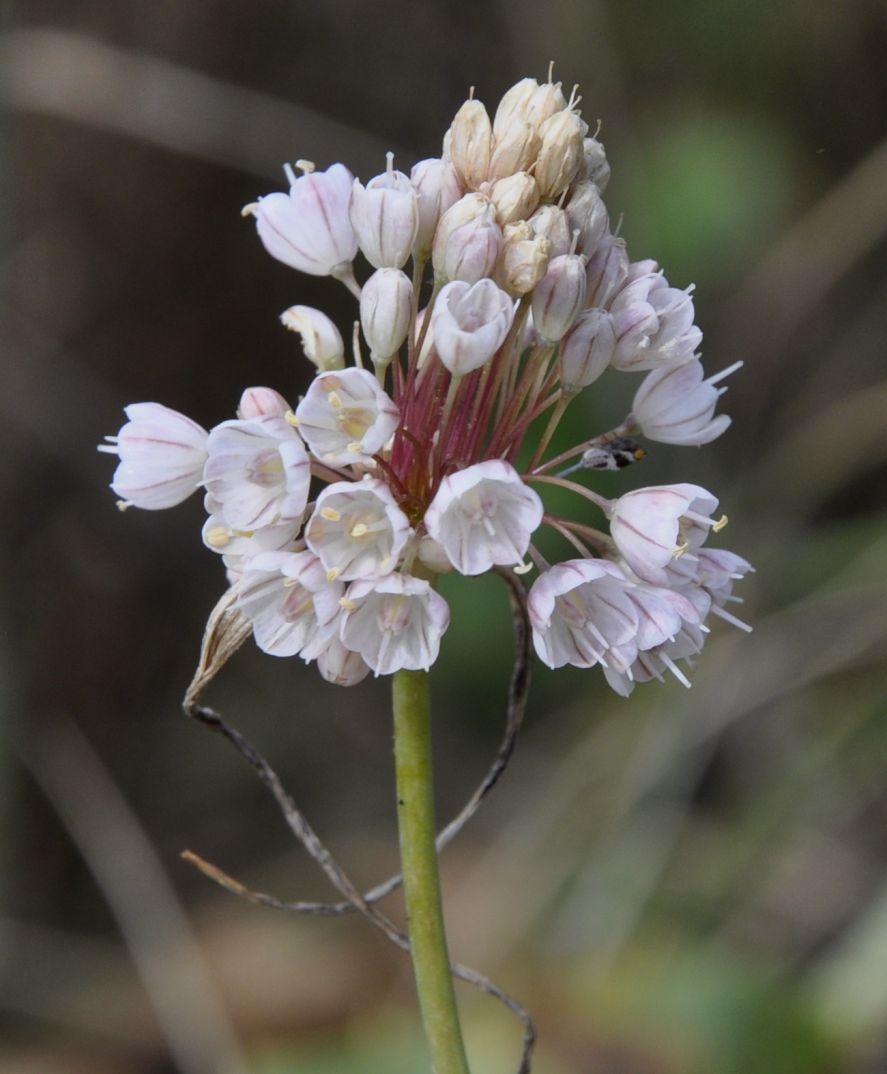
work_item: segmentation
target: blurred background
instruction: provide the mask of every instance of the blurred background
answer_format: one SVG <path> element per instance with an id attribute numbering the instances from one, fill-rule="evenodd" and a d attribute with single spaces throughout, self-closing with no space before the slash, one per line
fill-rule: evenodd
<path id="1" fill-rule="evenodd" d="M 745 360 L 724 401 L 734 427 L 706 451 L 650 444 L 650 457 L 610 488 L 689 480 L 714 489 L 732 522 L 720 541 L 757 565 L 742 587 L 751 636 L 717 623 L 690 690 L 654 683 L 622 701 L 596 672 L 550 673 L 537 665 L 527 724 L 508 774 L 444 860 L 452 951 L 518 996 L 538 1020 L 538 1074 L 880 1074 L 887 1071 L 887 535 L 885 330 L 887 305 L 887 7 L 875 0 L 746 0 L 489 2 L 224 0 L 1 0 L 0 11 L 2 358 L 0 494 L 4 508 L 0 626 L 0 1071 L 4 1074 L 412 1074 L 427 1069 L 406 960 L 357 919 L 299 919 L 239 902 L 179 860 L 189 847 L 251 884 L 290 899 L 331 895 L 252 773 L 230 747 L 180 715 L 205 619 L 224 587 L 220 564 L 201 547 L 199 502 L 165 513 L 116 512 L 108 484 L 114 463 L 94 450 L 131 401 L 160 400 L 209 426 L 231 415 L 245 384 L 269 384 L 294 399 L 311 372 L 277 315 L 294 302 L 324 307 L 345 327 L 354 317 L 348 296 L 330 280 L 300 277 L 265 255 L 240 206 L 283 185 L 283 160 L 343 161 L 366 180 L 394 148 L 400 167 L 439 153 L 441 135 L 471 85 L 490 107 L 519 76 L 544 77 L 551 59 L 566 87 L 581 83 L 585 119 L 599 121 L 614 173 L 606 199 L 634 258 L 657 257 L 675 286 L 694 282 L 707 371 Z M 396 867 L 387 683 L 335 689 L 297 661 L 274 661 L 246 645 L 212 688 L 210 699 L 264 751 L 346 868 L 368 887 Z M 500 737 L 511 644 L 505 588 L 496 578 L 446 583 L 454 618 L 435 672 L 437 793 L 442 817 L 456 811 L 484 770 Z M 520 1026 L 492 1000 L 459 988 L 473 1070 L 496 1074 L 517 1068 Z M 576 406 L 572 435 L 610 427 L 637 381 L 611 373 Z"/>

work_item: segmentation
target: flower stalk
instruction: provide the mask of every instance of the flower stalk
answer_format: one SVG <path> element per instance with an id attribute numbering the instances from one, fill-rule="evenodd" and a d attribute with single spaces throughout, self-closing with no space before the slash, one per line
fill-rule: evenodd
<path id="1" fill-rule="evenodd" d="M 394 743 L 401 861 L 415 978 L 423 1024 L 435 1074 L 469 1074 L 454 993 L 443 918 L 437 853 L 435 843 L 436 831 L 434 815 L 431 734 L 430 686 L 428 672 L 399 670 L 393 676 Z"/>

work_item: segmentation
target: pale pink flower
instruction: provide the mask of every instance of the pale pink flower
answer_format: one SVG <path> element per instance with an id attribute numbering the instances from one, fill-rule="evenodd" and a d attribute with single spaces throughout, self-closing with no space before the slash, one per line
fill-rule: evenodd
<path id="1" fill-rule="evenodd" d="M 731 420 L 727 415 L 713 415 L 719 397 L 726 389 L 717 389 L 713 385 L 743 365 L 740 361 L 710 378 L 703 379 L 702 364 L 698 357 L 678 365 L 668 365 L 652 370 L 640 385 L 632 405 L 632 414 L 643 435 L 653 440 L 665 443 L 699 446 L 714 440 L 729 427 Z"/>
<path id="2" fill-rule="evenodd" d="M 295 412 L 299 430 L 313 453 L 321 460 L 338 464 L 372 461 L 373 455 L 381 449 L 397 427 L 400 411 L 372 374 L 362 369 L 348 368 L 338 372 L 322 373 L 315 378 Z"/>
<path id="3" fill-rule="evenodd" d="M 490 279 L 484 279 L 472 285 L 460 280 L 453 281 L 442 288 L 437 298 L 432 314 L 432 328 L 436 350 L 442 362 L 454 376 L 462 376 L 486 364 L 506 338 L 514 316 L 514 301 Z"/>
<path id="4" fill-rule="evenodd" d="M 694 324 L 694 310 L 691 294 L 692 288 L 681 290 L 671 287 L 654 261 L 644 261 L 630 267 L 628 279 L 609 305 L 617 336 L 617 347 L 613 362 L 615 368 L 625 371 L 654 369 L 661 365 L 684 362 L 691 358 L 701 342 L 703 333 Z"/>
<path id="5" fill-rule="evenodd" d="M 409 257 L 418 232 L 419 220 L 417 196 L 409 177 L 393 168 L 393 155 L 389 154 L 387 171 L 369 180 L 365 187 L 357 178 L 353 183 L 350 205 L 350 218 L 361 249 L 368 261 L 376 268 L 402 268 Z"/>

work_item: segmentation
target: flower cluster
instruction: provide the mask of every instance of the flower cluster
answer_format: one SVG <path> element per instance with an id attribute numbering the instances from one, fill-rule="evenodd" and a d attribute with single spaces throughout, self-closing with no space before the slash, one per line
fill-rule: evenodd
<path id="1" fill-rule="evenodd" d="M 445 136 L 441 158 L 420 161 L 407 176 L 392 165 L 364 184 L 338 162 L 322 172 L 305 160 L 285 170 L 290 187 L 246 207 L 269 254 L 297 271 L 341 280 L 360 303 L 350 364 L 337 326 L 321 310 L 295 305 L 282 314 L 317 373 L 297 405 L 269 387 L 248 388 L 234 417 L 207 431 L 157 402 L 129 405 L 126 425 L 101 448 L 120 456 L 112 484 L 123 506 L 172 507 L 201 487 L 205 493 L 204 544 L 221 556 L 258 645 L 269 654 L 315 660 L 324 678 L 345 685 L 403 668 L 426 669 L 436 660 L 450 610 L 434 584 L 441 571 L 475 576 L 495 568 L 538 573 L 527 595 L 537 654 L 549 667 L 601 665 L 612 688 L 627 696 L 635 683 L 671 673 L 690 685 L 676 663 L 701 651 L 711 613 L 745 627 L 726 610 L 734 583 L 751 568 L 739 555 L 706 547 L 707 537 L 725 523 L 710 492 L 688 483 L 638 489 L 610 501 L 570 475 L 622 467 L 645 454 L 634 436 L 668 444 L 703 445 L 723 433 L 731 419 L 715 413 L 720 380 L 735 368 L 704 378 L 691 290 L 671 287 L 655 261 L 629 262 L 624 242 L 612 231 L 602 196 L 610 171 L 603 148 L 559 84 L 527 78 L 508 90 L 493 116 L 473 97 L 462 104 Z M 629 415 L 613 429 L 547 459 L 548 446 L 569 404 L 608 370 L 644 373 Z M 610 532 L 547 512 L 539 493 L 552 484 L 569 489 L 603 512 Z M 553 529 L 574 557 L 550 566 L 533 540 L 542 525 Z M 353 267 L 359 251 L 372 270 L 360 285 Z"/>

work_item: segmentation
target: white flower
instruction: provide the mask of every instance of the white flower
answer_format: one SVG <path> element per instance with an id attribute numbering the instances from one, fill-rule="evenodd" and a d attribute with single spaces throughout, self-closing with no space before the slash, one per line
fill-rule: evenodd
<path id="1" fill-rule="evenodd" d="M 569 664 L 579 667 L 610 663 L 614 649 L 629 650 L 633 659 L 633 641 L 638 631 L 638 612 L 628 593 L 630 585 L 619 567 L 608 561 L 597 559 L 574 559 L 556 565 L 541 575 L 532 586 L 528 598 L 528 609 L 536 652 L 549 667 L 556 668 Z M 625 658 L 623 654 L 618 661 L 620 667 Z"/>
<path id="2" fill-rule="evenodd" d="M 389 154 L 387 171 L 369 180 L 366 187 L 356 178 L 353 183 L 350 206 L 350 217 L 361 249 L 369 262 L 376 268 L 401 268 L 409 257 L 418 232 L 419 220 L 417 195 L 407 175 L 393 169 L 393 154 Z"/>
<path id="3" fill-rule="evenodd" d="M 321 311 L 307 306 L 298 305 L 288 308 L 280 317 L 284 326 L 300 335 L 305 356 L 320 371 L 341 370 L 345 364 L 343 340 L 337 328 L 330 318 Z"/>
<path id="4" fill-rule="evenodd" d="M 408 575 L 394 573 L 377 581 L 363 580 L 352 583 L 342 603 L 344 611 L 340 634 L 341 640 L 348 649 L 359 653 L 376 675 L 390 674 L 400 669 L 428 670 L 438 656 L 440 641 L 449 624 L 449 608 L 446 601 L 424 580 Z"/>
<path id="5" fill-rule="evenodd" d="M 424 518 L 427 531 L 443 548 L 452 565 L 464 575 L 478 575 L 497 565 L 519 565 L 523 563 L 532 535 L 541 523 L 544 511 L 540 497 L 522 482 L 516 470 L 507 462 L 497 459 L 475 464 L 444 478 Z"/>
<path id="6" fill-rule="evenodd" d="M 369 674 L 370 669 L 361 655 L 346 648 L 338 636 L 333 636 L 323 651 L 317 655 L 317 668 L 323 678 L 327 681 L 339 686 L 353 686 L 362 681 Z"/>
<path id="7" fill-rule="evenodd" d="M 289 656 L 300 654 L 306 662 L 316 658 L 327 648 L 338 631 L 343 585 L 328 582 L 322 566 L 311 552 L 288 553 L 268 552 L 255 556 L 249 563 L 238 586 L 239 594 L 236 607 L 251 621 L 256 642 L 263 651 L 276 656 Z"/>
<path id="8" fill-rule="evenodd" d="M 243 391 L 237 410 L 237 419 L 246 420 L 270 416 L 282 417 L 290 408 L 289 403 L 277 392 L 273 389 L 265 387 L 251 387 Z"/>
<path id="9" fill-rule="evenodd" d="M 680 363 L 691 358 L 702 340 L 702 333 L 694 324 L 694 310 L 691 294 L 692 288 L 681 290 L 671 287 L 654 261 L 644 261 L 631 266 L 627 280 L 610 305 L 617 338 L 617 347 L 613 362 L 615 368 L 625 371 L 653 369 L 663 364 Z"/>
<path id="10" fill-rule="evenodd" d="M 128 420 L 115 436 L 106 436 L 107 444 L 99 445 L 98 451 L 118 455 L 120 460 L 112 479 L 111 488 L 121 499 L 121 507 L 134 506 L 150 510 L 164 509 L 182 503 L 199 487 L 206 455 L 207 431 L 184 415 L 153 401 L 127 405 L 124 410 Z"/>
<path id="11" fill-rule="evenodd" d="M 210 550 L 222 555 L 224 564 L 230 568 L 242 568 L 245 561 L 262 552 L 283 550 L 292 545 L 298 536 L 302 524 L 299 519 L 261 527 L 255 530 L 239 530 L 230 526 L 221 512 L 221 505 L 208 493 L 203 503 L 209 515 L 202 529 L 203 544 Z"/>
<path id="12" fill-rule="evenodd" d="M 317 497 L 315 509 L 305 529 L 305 539 L 308 546 L 322 561 L 330 579 L 340 578 L 344 580 L 376 578 L 394 571 L 399 556 L 411 533 L 410 523 L 383 482 L 368 477 L 359 482 L 337 482 L 330 485 Z"/>
<path id="13" fill-rule="evenodd" d="M 432 328 L 435 346 L 442 362 L 454 376 L 462 376 L 486 364 L 505 340 L 514 316 L 514 301 L 490 279 L 482 279 L 473 285 L 457 279 L 443 287 L 438 295 L 432 314 Z"/>
<path id="14" fill-rule="evenodd" d="M 208 441 L 208 457 L 204 471 L 204 483 L 228 525 L 236 530 L 253 531 L 265 526 L 301 520 L 307 503 L 310 480 L 310 463 L 301 438 L 284 418 L 271 416 L 247 421 L 234 420 L 221 423 L 211 431 Z"/>
<path id="15" fill-rule="evenodd" d="M 637 391 L 632 407 L 633 416 L 642 433 L 649 439 L 665 443 L 699 446 L 711 442 L 723 433 L 732 422 L 728 415 L 713 416 L 717 400 L 726 388 L 717 389 L 713 385 L 743 365 L 739 361 L 712 377 L 704 379 L 701 361 L 695 358 L 676 366 L 671 365 L 655 369 L 648 374 Z"/>
<path id="16" fill-rule="evenodd" d="M 586 271 L 586 260 L 582 255 L 564 254 L 551 259 L 545 274 L 533 292 L 532 305 L 534 326 L 540 338 L 549 343 L 560 341 L 577 319 L 585 303 L 587 286 Z"/>
<path id="17" fill-rule="evenodd" d="M 290 182 L 290 193 L 272 193 L 244 209 L 244 214 L 250 213 L 255 216 L 259 236 L 268 252 L 275 258 L 304 273 L 321 276 L 342 274 L 347 271 L 357 252 L 357 240 L 348 214 L 353 177 L 345 166 L 337 162 L 323 172 L 311 171 L 297 177 L 289 168 L 285 168 Z"/>
<path id="18" fill-rule="evenodd" d="M 396 429 L 399 419 L 399 410 L 370 372 L 356 368 L 348 368 L 338 372 L 322 373 L 315 378 L 295 412 L 300 432 L 315 455 L 324 461 L 340 464 L 371 461 L 373 455 L 379 451 Z"/>
<path id="19" fill-rule="evenodd" d="M 561 341 L 559 353 L 561 388 L 565 394 L 574 394 L 587 387 L 600 377 L 609 365 L 613 356 L 616 342 L 611 316 L 601 309 L 588 309 L 580 313 L 573 325 Z"/>
<path id="20" fill-rule="evenodd" d="M 683 580 L 684 570 L 676 576 L 667 569 L 676 556 L 686 556 L 688 562 L 693 563 L 693 553 L 706 539 L 710 528 L 720 529 L 726 522 L 725 517 L 718 521 L 708 517 L 718 506 L 718 500 L 704 489 L 691 483 L 638 489 L 628 493 L 612 503 L 608 511 L 611 533 L 621 554 L 634 572 L 642 579 L 657 585 L 666 585 L 675 580 Z"/>

